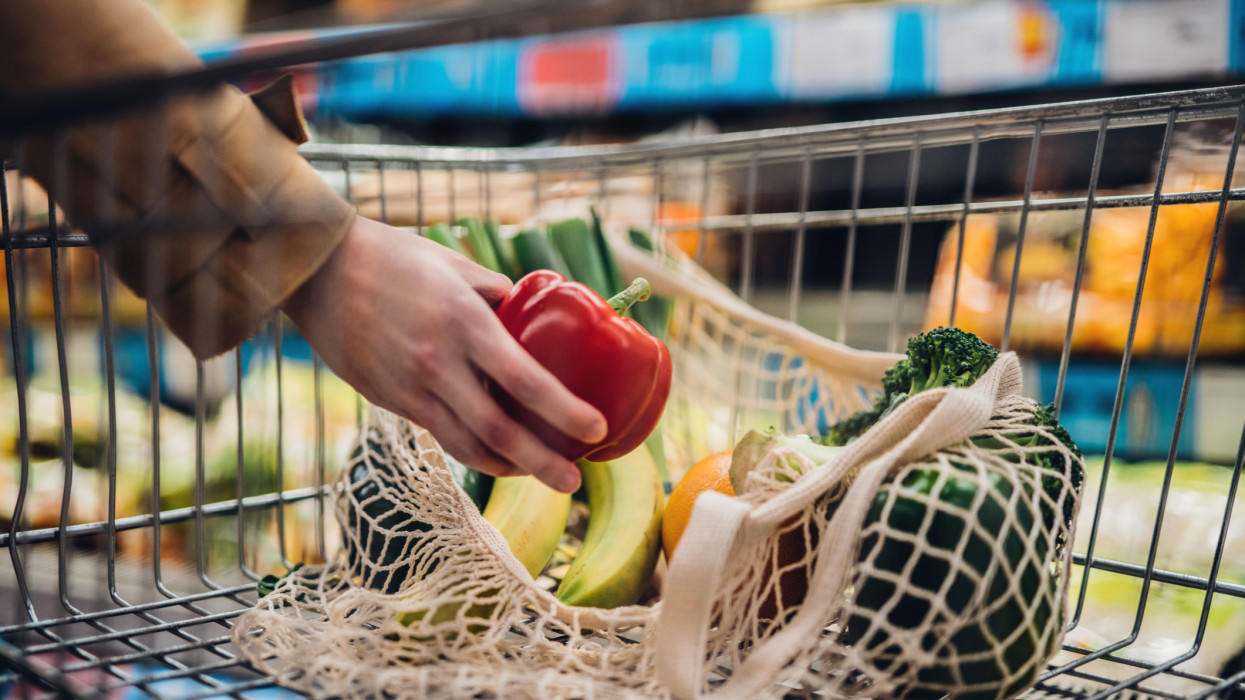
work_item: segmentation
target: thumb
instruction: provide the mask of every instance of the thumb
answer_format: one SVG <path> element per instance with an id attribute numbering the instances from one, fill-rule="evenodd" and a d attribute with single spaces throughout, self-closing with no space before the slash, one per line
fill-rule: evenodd
<path id="1" fill-rule="evenodd" d="M 477 266 L 478 270 L 473 270 L 465 276 L 466 280 L 485 301 L 492 307 L 496 307 L 510 291 L 514 283 L 504 274 L 493 272 L 485 268 Z"/>

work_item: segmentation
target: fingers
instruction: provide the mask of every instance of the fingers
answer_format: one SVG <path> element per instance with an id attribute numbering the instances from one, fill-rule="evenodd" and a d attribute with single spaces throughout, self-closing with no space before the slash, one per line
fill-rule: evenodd
<path id="1" fill-rule="evenodd" d="M 416 411 L 421 417 L 421 425 L 434 435 L 443 449 L 460 462 L 477 471 L 496 477 L 520 476 L 528 472 L 500 457 L 479 440 L 445 404 L 437 399 L 431 398 Z"/>
<path id="2" fill-rule="evenodd" d="M 496 307 L 514 285 L 506 275 L 492 271 L 451 250 L 427 239 L 419 238 L 420 244 L 431 244 L 430 249 L 437 255 L 471 286 L 492 307 Z"/>
<path id="3" fill-rule="evenodd" d="M 604 416 L 592 405 L 581 399 L 564 386 L 561 381 L 519 346 L 495 318 L 496 328 L 478 328 L 481 333 L 500 331 L 505 340 L 481 341 L 472 344 L 475 350 L 472 359 L 482 371 L 518 402 L 570 437 L 585 443 L 598 443 L 606 437 L 608 429 Z"/>
<path id="4" fill-rule="evenodd" d="M 469 279 L 477 293 L 486 301 L 490 307 L 496 308 L 509 292 L 513 285 L 509 278 L 499 273 L 483 270 L 488 274 L 477 282 L 473 282 Z"/>
<path id="5" fill-rule="evenodd" d="M 469 261 L 462 259 L 469 267 L 463 270 L 459 270 L 466 282 L 492 307 L 496 307 L 514 285 L 506 275 L 492 271 Z"/>
<path id="6" fill-rule="evenodd" d="M 580 473 L 575 464 L 548 446 L 530 430 L 510 417 L 489 393 L 481 375 L 508 391 L 512 397 L 574 438 L 591 443 L 600 442 L 608 432 L 604 417 L 592 406 L 575 395 L 525 351 L 510 335 L 496 315 L 474 296 L 441 300 L 440 311 L 445 315 L 435 324 L 441 334 L 439 342 L 413 354 L 417 374 L 426 378 L 427 386 L 478 441 L 496 456 L 537 477 L 552 488 L 569 493 L 579 487 Z M 469 466 L 474 466 L 468 459 L 459 459 Z M 459 340 L 447 342 L 451 336 Z"/>
<path id="7" fill-rule="evenodd" d="M 332 261 L 304 287 L 319 293 L 305 295 L 304 303 L 294 303 L 287 311 L 328 365 L 372 402 L 427 428 L 450 454 L 481 472 L 498 476 L 531 473 L 556 490 L 572 491 L 579 487 L 579 469 L 504 412 L 479 380 L 481 372 L 527 408 L 580 442 L 598 443 L 606 434 L 605 419 L 591 406 L 575 396 L 515 342 L 489 305 L 497 302 L 513 287 L 508 278 L 479 266 L 428 239 L 411 235 L 359 218 Z"/>
<path id="8" fill-rule="evenodd" d="M 449 450 L 465 464 L 483 471 L 472 460 L 490 458 L 503 464 L 508 463 L 517 467 L 518 471 L 531 474 L 555 490 L 570 493 L 579 488 L 581 474 L 575 464 L 550 448 L 528 429 L 507 415 L 475 378 L 458 375 L 447 379 L 438 389 L 454 397 L 455 418 L 489 454 L 474 454 L 469 458 Z M 476 449 L 466 443 L 463 449 Z M 430 428 L 436 436 L 437 431 Z"/>

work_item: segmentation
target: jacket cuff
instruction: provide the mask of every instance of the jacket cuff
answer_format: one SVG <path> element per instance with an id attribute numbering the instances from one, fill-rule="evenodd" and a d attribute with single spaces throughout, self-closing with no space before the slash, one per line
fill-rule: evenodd
<path id="1" fill-rule="evenodd" d="M 251 101 L 290 141 L 300 145 L 309 141 L 307 126 L 298 98 L 293 73 L 286 73 L 267 86 L 248 94 Z"/>
<path id="2" fill-rule="evenodd" d="M 201 360 L 227 351 L 255 333 L 288 296 L 320 269 L 345 236 L 355 216 L 355 209 L 339 196 L 298 153 L 296 141 L 306 135 L 290 81 L 273 85 L 255 102 L 231 90 L 223 114 L 231 114 L 218 131 L 204 130 L 175 151 L 173 157 L 216 211 L 224 215 L 234 228 L 223 240 L 214 241 L 192 273 L 172 282 L 163 292 L 149 298 L 169 327 Z"/>

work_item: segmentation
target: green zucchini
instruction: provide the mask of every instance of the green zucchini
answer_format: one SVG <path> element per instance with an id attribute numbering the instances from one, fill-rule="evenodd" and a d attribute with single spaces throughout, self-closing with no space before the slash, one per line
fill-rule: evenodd
<path id="1" fill-rule="evenodd" d="M 430 531 L 432 526 L 403 513 L 377 482 L 393 482 L 400 478 L 389 464 L 365 458 L 360 444 L 351 454 L 349 478 L 349 496 L 355 503 L 348 509 L 343 540 L 352 573 L 358 576 L 363 586 L 387 593 L 396 593 L 412 573 L 409 563 L 397 565 L 404 558 L 412 554 L 409 540 L 421 533 Z M 487 501 L 493 478 L 470 469 L 447 456 L 452 477 L 480 509 Z M 374 431 L 369 431 L 367 438 L 369 454 L 381 454 L 382 450 Z M 350 533 L 356 534 L 365 553 L 354 547 Z M 391 533 L 387 538 L 372 528 L 380 528 Z"/>
<path id="2" fill-rule="evenodd" d="M 541 231 L 533 229 L 518 232 L 513 238 L 513 246 L 520 275 L 525 275 L 536 270 L 547 269 L 557 271 L 570 280 L 571 274 L 565 262 L 551 244 L 547 236 Z"/>

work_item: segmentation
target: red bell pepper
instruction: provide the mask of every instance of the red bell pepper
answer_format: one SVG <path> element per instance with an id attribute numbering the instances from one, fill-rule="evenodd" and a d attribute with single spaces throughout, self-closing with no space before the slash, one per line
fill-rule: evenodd
<path id="1" fill-rule="evenodd" d="M 597 444 L 587 444 L 571 438 L 534 413 L 521 406 L 495 384 L 491 388 L 494 396 L 509 414 L 570 460 L 587 459 L 600 462 L 623 456 L 639 446 L 655 428 L 668 398 L 671 379 L 671 357 L 664 343 L 647 332 L 637 321 L 620 315 L 635 302 L 648 297 L 650 284 L 641 278 L 608 302 L 584 284 L 568 281 L 560 273 L 540 269 L 521 278 L 497 307 L 496 312 L 509 332 L 538 361 L 560 379 L 569 390 L 599 410 L 607 421 L 607 437 Z"/>

